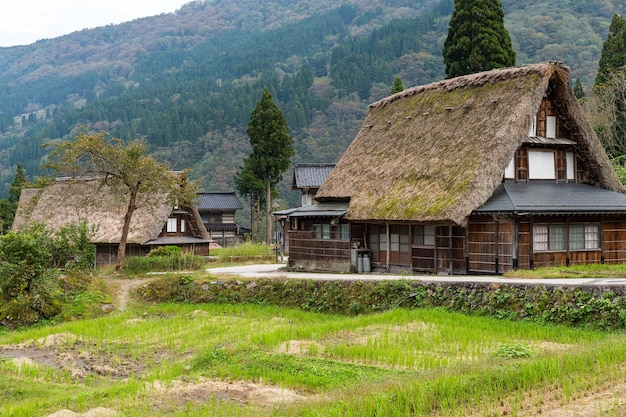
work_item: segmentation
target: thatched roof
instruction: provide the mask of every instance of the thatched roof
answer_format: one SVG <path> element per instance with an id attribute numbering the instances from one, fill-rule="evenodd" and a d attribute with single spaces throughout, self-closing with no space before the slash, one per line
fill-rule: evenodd
<path id="1" fill-rule="evenodd" d="M 453 222 L 463 226 L 469 214 L 487 201 L 501 182 L 504 170 L 523 141 L 528 140 L 528 131 L 542 101 L 546 96 L 565 109 L 560 112 L 569 116 L 563 122 L 572 132 L 572 137 L 593 185 L 619 192 L 626 192 L 612 168 L 609 160 L 569 86 L 569 69 L 559 63 L 550 62 L 540 64 L 488 71 L 412 88 L 371 104 L 362 128 L 316 195 L 316 201 L 350 199 L 348 218 L 354 220 L 371 220 Z"/>
<path id="2" fill-rule="evenodd" d="M 119 243 L 125 214 L 128 202 L 126 197 L 116 197 L 110 188 L 102 184 L 101 179 L 61 179 L 44 188 L 22 190 L 12 230 L 19 231 L 33 223 L 43 223 L 55 230 L 70 224 L 77 224 L 84 220 L 90 225 L 97 228 L 93 243 Z M 131 244 L 143 244 L 158 237 L 173 209 L 172 204 L 164 193 L 151 195 L 140 195 L 137 209 L 133 214 L 127 242 Z M 200 234 L 199 238 L 205 239 L 209 238 L 195 205 L 190 210 Z"/>

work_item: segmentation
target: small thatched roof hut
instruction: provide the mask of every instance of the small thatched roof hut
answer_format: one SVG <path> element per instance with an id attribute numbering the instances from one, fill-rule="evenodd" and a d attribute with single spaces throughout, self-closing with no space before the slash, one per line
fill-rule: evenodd
<path id="1" fill-rule="evenodd" d="M 471 212 L 484 204 L 502 182 L 503 172 L 524 140 L 528 140 L 528 132 L 543 98 L 550 94 L 558 106 L 565 106 L 566 118 L 563 122 L 574 140 L 592 185 L 622 193 L 626 191 L 619 181 L 602 147 L 569 86 L 569 69 L 561 64 L 549 62 L 540 64 L 494 70 L 456 78 L 408 89 L 370 105 L 367 117 L 360 131 L 316 195 L 316 201 L 349 200 L 349 210 L 346 217 L 351 220 L 376 220 L 435 222 L 450 221 L 463 226 Z"/>
<path id="2" fill-rule="evenodd" d="M 86 221 L 88 225 L 96 227 L 93 243 L 104 244 L 120 243 L 122 227 L 128 203 L 126 198 L 116 196 L 108 186 L 102 183 L 102 178 L 67 178 L 57 180 L 52 184 L 43 188 L 23 189 L 20 198 L 12 229 L 16 232 L 33 223 L 43 223 L 55 230 L 68 225 Z M 165 194 L 142 194 L 139 199 L 137 208 L 132 217 L 127 243 L 142 245 L 157 239 L 173 210 L 172 203 Z M 194 205 L 189 208 L 195 222 L 194 228 L 198 238 L 208 240 L 209 236 Z"/>

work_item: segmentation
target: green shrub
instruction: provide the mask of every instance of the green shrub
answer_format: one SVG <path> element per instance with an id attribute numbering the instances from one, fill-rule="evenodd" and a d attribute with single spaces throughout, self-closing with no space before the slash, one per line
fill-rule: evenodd
<path id="1" fill-rule="evenodd" d="M 0 310 L 1 324 L 9 329 L 32 325 L 41 320 L 49 320 L 61 312 L 66 301 L 85 289 L 74 286 L 67 280 L 59 278 L 59 270 L 54 266 L 63 266 L 74 272 L 91 268 L 95 260 L 95 248 L 90 242 L 90 232 L 86 224 L 64 227 L 56 235 L 39 223 L 20 233 L 8 233 L 0 238 Z"/>
<path id="2" fill-rule="evenodd" d="M 167 257 L 180 256 L 182 253 L 182 248 L 175 246 L 161 246 L 153 250 L 152 249 L 148 255 L 150 257 Z"/>

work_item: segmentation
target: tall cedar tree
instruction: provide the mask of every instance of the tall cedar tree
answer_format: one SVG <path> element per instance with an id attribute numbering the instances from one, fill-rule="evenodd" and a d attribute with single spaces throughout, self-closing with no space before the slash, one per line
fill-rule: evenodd
<path id="1" fill-rule="evenodd" d="M 573 90 L 574 94 L 576 98 L 580 100 L 581 99 L 585 98 L 585 93 L 583 89 L 582 85 L 579 79 L 577 77 Z"/>
<path id="2" fill-rule="evenodd" d="M 291 158 L 294 154 L 292 139 L 283 113 L 273 101 L 270 91 L 266 87 L 259 102 L 251 113 L 247 131 L 252 149 L 250 156 L 244 159 L 244 164 L 236 175 L 235 184 L 239 193 L 243 195 L 251 195 L 260 200 L 264 189 L 266 195 L 265 201 L 267 229 L 266 234 L 266 243 L 271 243 L 271 194 L 277 184 L 281 181 L 283 173 L 290 167 Z"/>
<path id="3" fill-rule="evenodd" d="M 127 207 L 121 232 L 116 270 L 122 270 L 125 264 L 127 239 L 133 215 L 138 206 L 141 195 L 156 193 L 165 193 L 172 204 L 189 205 L 196 196 L 196 184 L 187 180 L 186 176 L 173 173 L 168 166 L 159 162 L 147 153 L 148 147 L 144 141 L 125 142 L 121 139 L 110 138 L 106 132 L 98 133 L 82 133 L 73 140 L 63 141 L 55 144 L 46 166 L 58 173 L 66 174 L 76 178 L 89 176 L 101 178 L 102 183 L 112 189 L 116 197 L 125 200 Z"/>
<path id="4" fill-rule="evenodd" d="M 512 47 L 511 39 L 504 25 L 504 13 L 499 0 L 455 0 L 455 8 L 451 18 L 447 37 L 444 43 L 443 55 L 445 64 L 446 77 L 451 78 L 497 68 L 509 67 L 515 65 L 516 54 Z"/>
<path id="5" fill-rule="evenodd" d="M 609 29 L 609 33 L 603 45 L 600 58 L 597 76 L 595 82 L 596 86 L 603 84 L 609 80 L 611 72 L 626 66 L 626 20 L 616 13 L 612 19 Z"/>
<path id="6" fill-rule="evenodd" d="M 391 93 L 392 95 L 402 91 L 404 90 L 404 87 L 401 79 L 398 75 L 397 77 L 395 77 L 392 87 Z"/>
<path id="7" fill-rule="evenodd" d="M 9 195 L 9 201 L 12 203 L 17 203 L 20 197 L 22 188 L 27 181 L 26 174 L 20 162 L 17 165 L 15 178 L 14 179 L 10 186 Z"/>
<path id="8" fill-rule="evenodd" d="M 596 131 L 607 151 L 610 155 L 623 161 L 626 153 L 626 21 L 621 16 L 616 14 L 612 20 L 607 38 L 603 44 L 598 71 L 591 97 L 590 110 L 590 118 Z M 620 169 L 625 169 L 622 161 Z"/>
<path id="9" fill-rule="evenodd" d="M 14 179 L 10 186 L 9 193 L 9 199 L 0 199 L 0 233 L 3 234 L 10 231 L 14 218 L 22 188 L 27 182 L 26 174 L 20 162 L 18 163 Z"/>

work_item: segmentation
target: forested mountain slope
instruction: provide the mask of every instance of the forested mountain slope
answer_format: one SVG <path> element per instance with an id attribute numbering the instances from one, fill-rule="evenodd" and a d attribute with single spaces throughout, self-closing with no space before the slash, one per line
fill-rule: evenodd
<path id="1" fill-rule="evenodd" d="M 189 3 L 177 12 L 79 32 L 25 46 L 0 49 L 0 183 L 11 182 L 16 163 L 21 162 L 32 178 L 45 154 L 44 143 L 73 134 L 83 127 L 108 131 L 121 138 L 146 137 L 158 157 L 171 163 L 175 169 L 190 168 L 208 190 L 232 188 L 232 177 L 249 149 L 245 131 L 248 118 L 264 87 L 269 87 L 293 131 L 296 162 L 335 162 L 352 139 L 363 118 L 367 104 L 389 94 L 394 76 L 399 75 L 406 87 L 443 78 L 441 50 L 454 0 L 355 0 L 345 3 L 322 0 L 278 0 L 270 2 L 247 0 L 208 0 Z M 502 0 L 506 21 L 520 64 L 555 59 L 569 64 L 573 76 L 589 86 L 594 79 L 601 48 L 613 13 L 626 13 L 626 7 L 621 0 L 594 0 L 526 1 Z"/>

